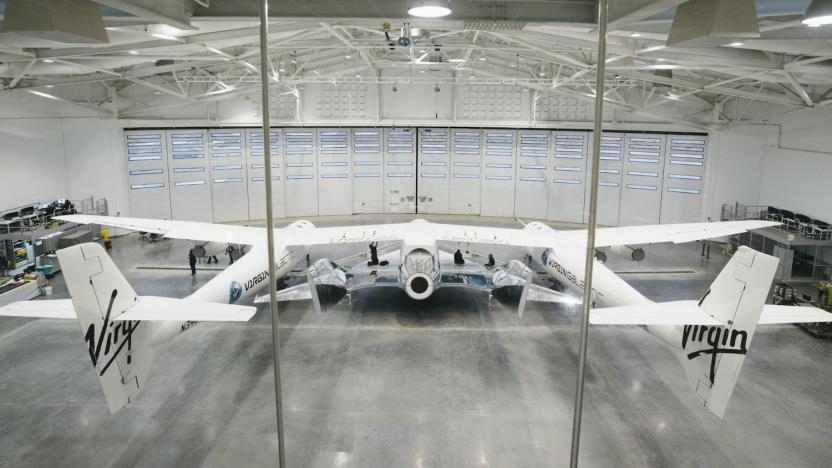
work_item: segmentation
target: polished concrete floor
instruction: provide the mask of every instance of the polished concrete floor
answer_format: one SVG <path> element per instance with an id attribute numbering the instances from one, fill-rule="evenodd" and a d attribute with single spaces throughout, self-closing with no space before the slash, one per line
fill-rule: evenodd
<path id="1" fill-rule="evenodd" d="M 318 315 L 307 302 L 281 306 L 281 357 L 285 411 L 286 455 L 289 467 L 543 467 L 568 465 L 578 340 L 578 313 L 553 305 L 532 306 L 522 321 L 510 309 L 477 294 L 441 290 L 428 300 L 416 304 L 399 291 L 365 292 Z M 168 344 L 138 402 L 110 416 L 75 321 L 0 319 L 0 466 L 97 466 L 188 467 L 275 466 L 276 453 L 271 334 L 268 311 L 261 310 L 249 324 L 203 324 Z M 832 370 L 832 343 L 815 339 L 793 326 L 759 328 L 725 419 L 719 419 L 698 406 L 676 361 L 659 342 L 637 327 L 595 327 L 591 329 L 581 457 L 582 467 L 819 467 L 832 465 Z M 709 261 L 699 257 L 699 244 L 648 247 L 645 262 L 630 262 L 627 249 L 613 249 L 608 265 L 654 300 L 699 298 L 727 259 L 714 250 Z M 182 297 L 202 285 L 217 272 L 203 269 L 192 279 L 188 271 L 140 269 L 136 266 L 187 265 L 187 241 L 141 242 L 133 235 L 114 240 L 113 258 L 139 294 Z M 56 299 L 67 295 L 60 274 L 54 281 Z M 312 256 L 338 258 L 344 251 L 320 249 Z M 679 269 L 693 272 L 666 274 L 648 272 Z"/>

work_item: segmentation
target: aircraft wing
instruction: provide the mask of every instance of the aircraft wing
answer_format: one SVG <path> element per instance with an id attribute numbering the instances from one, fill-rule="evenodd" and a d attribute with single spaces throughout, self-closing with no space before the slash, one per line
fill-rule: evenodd
<path id="1" fill-rule="evenodd" d="M 20 301 L 9 304 L 0 308 L 0 316 L 26 317 L 39 318 L 68 319 L 77 319 L 74 307 L 70 299 L 60 299 L 57 300 Z"/>
<path id="2" fill-rule="evenodd" d="M 672 242 L 680 243 L 726 236 L 740 233 L 750 230 L 780 225 L 780 223 L 767 221 L 747 220 L 749 221 L 738 221 L 695 223 L 654 225 L 601 228 L 596 231 L 595 247 L 604 247 Z M 566 239 L 575 243 L 586 244 L 586 230 L 575 230 L 573 231 L 559 231 L 558 236 L 562 239 Z"/>
<path id="3" fill-rule="evenodd" d="M 403 240 L 406 234 L 411 238 L 415 237 L 428 243 L 437 241 L 463 243 L 547 248 L 553 246 L 554 237 L 552 232 L 544 233 L 514 228 L 504 228 L 420 222 L 410 222 L 408 223 L 327 227 L 280 233 L 280 243 L 292 246 L 307 246 L 352 243 L 364 243 Z"/>
<path id="4" fill-rule="evenodd" d="M 308 246 L 338 244 L 359 243 L 368 244 L 372 242 L 395 241 L 403 239 L 405 230 L 411 223 L 400 223 L 398 224 L 364 225 L 329 227 L 317 227 L 313 229 L 306 229 L 291 231 L 284 231 L 278 234 L 278 241 L 281 245 L 294 246 Z"/>
<path id="5" fill-rule="evenodd" d="M 232 225 L 224 225 L 185 221 L 162 220 L 138 218 L 83 215 L 66 215 L 55 217 L 59 220 L 81 224 L 95 224 L 163 235 L 168 238 L 183 239 L 201 241 L 252 245 L 266 242 L 266 232 L 264 228 Z"/>

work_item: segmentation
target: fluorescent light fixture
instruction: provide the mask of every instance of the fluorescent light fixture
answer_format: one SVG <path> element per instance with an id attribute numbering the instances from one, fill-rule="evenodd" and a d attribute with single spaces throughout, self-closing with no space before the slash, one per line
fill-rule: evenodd
<path id="1" fill-rule="evenodd" d="M 657 58 L 656 60 L 659 62 L 664 62 L 668 59 L 662 58 Z"/>
<path id="2" fill-rule="evenodd" d="M 669 93 L 665 96 L 669 99 L 674 100 L 679 100 L 680 98 L 679 96 L 671 93 Z"/>
<path id="3" fill-rule="evenodd" d="M 813 0 L 805 12 L 802 23 L 811 27 L 815 27 L 832 24 L 832 0 Z"/>
<path id="4" fill-rule="evenodd" d="M 653 69 L 662 70 L 668 70 L 676 68 L 675 65 L 671 64 L 657 64 L 652 66 Z"/>
<path id="5" fill-rule="evenodd" d="M 153 33 L 152 36 L 157 38 L 160 39 L 172 41 L 180 41 L 180 39 L 174 36 L 166 34 L 158 33 Z"/>
<path id="6" fill-rule="evenodd" d="M 43 59 L 43 62 L 46 63 L 54 63 L 54 60 L 52 59 Z"/>
<path id="7" fill-rule="evenodd" d="M 282 67 L 278 69 L 279 73 L 280 71 L 281 73 L 286 72 L 286 68 Z"/>
<path id="8" fill-rule="evenodd" d="M 345 55 L 344 58 L 348 60 L 353 58 L 352 57 L 351 55 L 350 55 Z"/>
<path id="9" fill-rule="evenodd" d="M 47 85 L 44 87 L 48 88 L 52 88 L 55 86 L 53 85 Z"/>
<path id="10" fill-rule="evenodd" d="M 482 61 L 486 61 L 487 59 L 487 57 L 480 57 L 479 60 Z"/>
<path id="11" fill-rule="evenodd" d="M 34 90 L 28 89 L 30 90 L 26 90 L 32 94 L 42 97 L 55 100 L 60 100 L 60 98 L 50 94 Z"/>
<path id="12" fill-rule="evenodd" d="M 733 47 L 740 47 L 744 45 L 744 43 L 740 41 L 736 41 L 738 42 L 733 42 L 729 44 L 728 45 L 728 46 Z"/>
<path id="13" fill-rule="evenodd" d="M 464 63 L 466 60 L 463 58 L 453 58 L 448 60 L 448 61 L 454 63 Z"/>
<path id="14" fill-rule="evenodd" d="M 163 94 L 162 91 L 157 91 L 159 90 L 155 91 L 154 90 L 154 95 L 159 95 Z"/>
<path id="15" fill-rule="evenodd" d="M 138 55 L 139 53 L 139 51 L 135 50 L 131 50 L 127 52 L 131 55 Z"/>
<path id="16" fill-rule="evenodd" d="M 408 14 L 415 17 L 432 18 L 444 17 L 451 13 L 449 2 L 449 0 L 411 0 Z"/>
<path id="17" fill-rule="evenodd" d="M 630 37 L 634 37 L 635 38 L 640 37 L 644 34 L 638 32 L 634 32 L 630 34 Z"/>

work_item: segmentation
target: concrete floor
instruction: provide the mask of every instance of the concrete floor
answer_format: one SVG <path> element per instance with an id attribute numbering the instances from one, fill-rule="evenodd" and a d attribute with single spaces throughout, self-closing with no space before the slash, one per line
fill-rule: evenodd
<path id="1" fill-rule="evenodd" d="M 381 290 L 362 294 L 319 315 L 305 302 L 280 308 L 287 460 L 290 467 L 535 467 L 568 465 L 578 332 L 577 312 L 554 305 L 531 306 L 522 321 L 509 309 L 479 294 L 442 290 L 426 301 L 416 304 L 399 291 Z M 138 402 L 110 416 L 76 322 L 69 321 L 0 319 L 0 466 L 275 466 L 276 453 L 270 317 L 262 309 L 249 324 L 204 324 L 168 344 Z M 812 338 L 793 326 L 759 328 L 725 419 L 719 419 L 696 404 L 678 364 L 660 343 L 637 327 L 595 327 L 591 328 L 581 456 L 582 467 L 818 467 L 832 464 L 831 343 Z M 623 249 L 612 250 L 608 264 L 615 270 L 689 269 L 687 274 L 628 274 L 624 277 L 654 300 L 697 299 L 727 260 L 714 251 L 710 261 L 699 258 L 699 244 L 648 247 L 647 260 L 635 265 Z M 192 279 L 188 271 L 135 269 L 139 266 L 187 264 L 187 241 L 166 241 L 149 246 L 130 236 L 114 240 L 113 258 L 139 294 L 182 297 L 202 285 L 217 271 L 201 271 Z M 67 295 L 60 274 L 54 281 L 56 299 Z M 339 252 L 321 250 L 312 255 L 336 258 Z"/>

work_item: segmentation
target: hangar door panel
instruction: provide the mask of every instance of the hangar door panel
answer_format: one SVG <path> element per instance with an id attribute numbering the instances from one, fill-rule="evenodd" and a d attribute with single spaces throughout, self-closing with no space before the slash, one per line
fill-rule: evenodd
<path id="1" fill-rule="evenodd" d="M 213 129 L 209 131 L 211 155 L 211 166 L 212 180 L 211 187 L 213 203 L 214 222 L 242 221 L 248 219 L 248 192 L 247 171 L 246 167 L 244 129 Z"/>
<path id="2" fill-rule="evenodd" d="M 248 145 L 248 161 L 247 166 L 248 176 L 248 194 L 249 220 L 266 219 L 264 142 L 262 130 L 246 129 Z M 273 216 L 279 218 L 285 217 L 285 198 L 281 143 L 279 129 L 269 129 L 269 139 L 272 179 L 272 198 Z"/>
<path id="3" fill-rule="evenodd" d="M 665 139 L 665 135 L 645 134 L 626 134 L 626 158 L 623 165 L 623 182 L 620 213 L 620 225 L 624 226 L 635 225 L 658 224 L 660 220 L 660 213 L 662 193 L 662 178 L 664 163 L 663 155 Z"/>
<path id="4" fill-rule="evenodd" d="M 484 130 L 485 150 L 483 157 L 483 173 L 481 204 L 481 214 L 485 216 L 503 216 L 514 217 L 515 181 L 515 142 L 516 130 Z"/>
<path id="5" fill-rule="evenodd" d="M 554 178 L 549 186 L 549 202 L 548 219 L 565 222 L 580 223 L 584 222 L 584 212 L 586 189 L 586 176 L 588 153 L 588 140 L 589 134 L 585 132 L 576 132 L 558 131 L 554 134 L 554 158 L 552 174 Z"/>
<path id="6" fill-rule="evenodd" d="M 450 185 L 450 195 L 449 212 L 455 214 L 480 214 L 480 202 L 482 131 L 478 129 L 452 129 L 451 177 L 449 181 Z"/>
<path id="7" fill-rule="evenodd" d="M 602 136 L 601 145 L 598 202 L 598 224 L 605 226 L 617 226 L 619 219 L 623 157 L 624 135 L 604 132 Z M 588 147 L 587 154 L 587 167 L 584 216 L 584 220 L 588 221 L 592 159 L 593 153 L 592 146 L 593 142 L 592 133 L 587 136 Z"/>
<path id="8" fill-rule="evenodd" d="M 284 132 L 284 166 L 286 198 L 286 213 L 287 217 L 318 216 L 317 161 L 315 143 L 315 129 L 296 129 L 286 128 Z"/>
<path id="9" fill-rule="evenodd" d="M 384 211 L 388 213 L 416 213 L 416 150 L 414 128 L 389 128 L 384 130 L 385 136 L 384 175 Z"/>
<path id="10" fill-rule="evenodd" d="M 707 140 L 705 136 L 691 135 L 668 135 L 665 153 L 664 181 L 662 194 L 660 219 L 661 223 L 676 223 L 697 222 L 701 220 L 703 183 Z"/>
<path id="11" fill-rule="evenodd" d="M 521 130 L 519 135 L 520 141 L 518 154 L 516 191 L 515 202 L 515 215 L 519 217 L 543 219 L 547 217 L 548 198 L 547 181 L 547 170 L 549 166 L 549 149 L 551 132 L 547 131 L 527 130 Z"/>
<path id="12" fill-rule="evenodd" d="M 128 181 L 130 197 L 131 215 L 135 217 L 140 217 L 162 219 L 171 219 L 167 148 L 165 140 L 165 132 L 161 130 L 155 131 L 125 131 L 125 138 L 128 173 Z"/>
<path id="13" fill-rule="evenodd" d="M 448 174 L 449 154 L 449 132 L 447 128 L 420 128 L 419 133 L 417 180 L 417 213 L 448 213 L 450 191 Z"/>
<path id="14" fill-rule="evenodd" d="M 166 130 L 169 152 L 169 166 L 171 217 L 175 220 L 207 222 L 213 222 L 213 216 L 211 194 L 209 160 L 207 148 L 207 132 L 203 130 Z"/>
<path id="15" fill-rule="evenodd" d="M 351 157 L 349 140 L 350 130 L 345 128 L 318 129 L 319 169 L 318 191 L 319 209 L 318 215 L 339 215 L 352 214 L 352 189 L 350 163 Z"/>
<path id="16" fill-rule="evenodd" d="M 357 128 L 353 130 L 352 145 L 353 157 L 352 168 L 352 188 L 353 192 L 352 203 L 353 213 L 384 213 L 383 202 L 382 165 L 383 161 L 381 138 L 383 129 L 373 128 Z"/>

